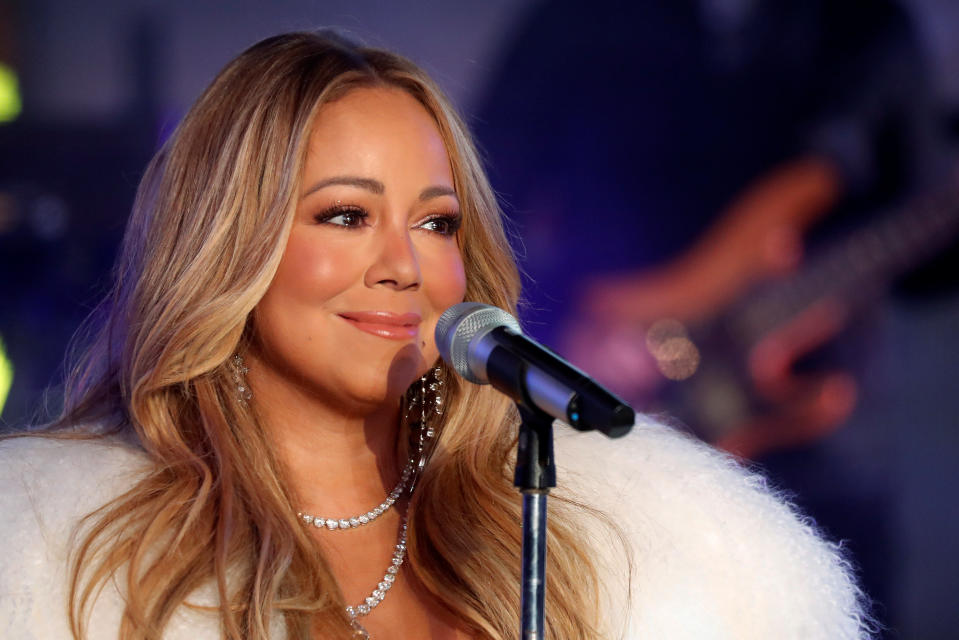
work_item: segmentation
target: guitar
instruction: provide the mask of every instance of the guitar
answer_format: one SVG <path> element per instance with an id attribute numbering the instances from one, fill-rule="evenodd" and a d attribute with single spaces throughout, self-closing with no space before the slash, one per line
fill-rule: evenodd
<path id="1" fill-rule="evenodd" d="M 569 325 L 561 346 L 564 353 L 641 410 L 674 416 L 703 439 L 744 458 L 817 440 L 841 425 L 855 407 L 858 392 L 854 376 L 842 370 L 797 373 L 795 363 L 836 337 L 853 316 L 878 301 L 896 279 L 946 247 L 959 233 L 959 187 L 954 185 L 881 217 L 804 257 L 801 234 L 833 204 L 836 195 L 828 166 L 805 161 L 781 169 L 745 195 L 690 251 L 651 273 L 594 282 L 585 297 L 591 311 Z"/>

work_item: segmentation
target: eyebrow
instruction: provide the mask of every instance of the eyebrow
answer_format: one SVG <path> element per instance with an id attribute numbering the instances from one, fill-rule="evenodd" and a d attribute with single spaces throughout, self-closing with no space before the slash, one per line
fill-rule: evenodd
<path id="1" fill-rule="evenodd" d="M 305 197 L 328 186 L 339 185 L 356 187 L 370 192 L 377 195 L 382 195 L 385 191 L 385 185 L 378 180 L 356 176 L 335 176 L 317 182 L 304 192 L 301 197 Z M 452 187 L 437 185 L 428 187 L 422 190 L 418 197 L 419 201 L 426 201 L 437 197 L 448 196 L 456 197 L 456 192 Z"/>
<path id="2" fill-rule="evenodd" d="M 382 182 L 373 179 L 354 176 L 335 176 L 320 181 L 305 191 L 302 197 L 305 197 L 319 190 L 332 185 L 340 185 L 351 186 L 363 189 L 378 195 L 385 193 L 385 188 Z"/>
<path id="3" fill-rule="evenodd" d="M 418 199 L 422 202 L 431 199 L 444 196 L 451 196 L 455 198 L 457 197 L 454 189 L 446 186 L 432 186 L 424 189 L 420 194 Z"/>

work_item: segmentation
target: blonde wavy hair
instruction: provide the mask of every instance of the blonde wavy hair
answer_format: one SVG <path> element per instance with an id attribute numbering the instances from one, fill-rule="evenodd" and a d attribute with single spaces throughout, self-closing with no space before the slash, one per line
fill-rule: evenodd
<path id="1" fill-rule="evenodd" d="M 74 554 L 69 610 L 72 635 L 81 640 L 98 591 L 111 579 L 127 594 L 120 636 L 126 640 L 158 638 L 174 612 L 200 586 L 216 583 L 223 636 L 232 640 L 265 639 L 280 615 L 291 639 L 350 637 L 342 595 L 316 541 L 295 517 L 294 499 L 257 416 L 236 403 L 228 360 L 250 340 L 252 311 L 270 285 L 286 245 L 312 124 L 318 109 L 358 86 L 390 86 L 409 92 L 433 115 L 447 147 L 463 216 L 461 246 L 467 277 L 467 298 L 515 311 L 520 285 L 495 198 L 465 126 L 438 87 L 414 64 L 392 53 L 355 46 L 332 34 L 295 33 L 273 37 L 250 47 L 222 70 L 146 169 L 128 225 L 112 291 L 95 316 L 95 330 L 68 383 L 64 413 L 53 426 L 62 433 L 128 434 L 144 449 L 153 466 L 136 485 L 88 517 Z M 510 479 L 517 418 L 508 400 L 489 387 L 472 386 L 449 374 L 448 398 L 437 446 L 410 504 L 409 569 L 424 589 L 478 637 L 499 640 L 515 637 L 519 626 L 520 504 Z M 597 638 L 599 587 L 583 535 L 566 523 L 562 510 L 554 512 L 549 535 L 547 636 L 565 639 Z"/>

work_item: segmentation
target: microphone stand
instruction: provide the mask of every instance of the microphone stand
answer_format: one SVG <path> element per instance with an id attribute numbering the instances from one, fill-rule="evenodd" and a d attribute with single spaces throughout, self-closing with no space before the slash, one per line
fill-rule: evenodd
<path id="1" fill-rule="evenodd" d="M 556 473 L 553 452 L 553 418 L 539 409 L 517 402 L 521 419 L 514 484 L 521 492 L 523 500 L 522 584 L 521 599 L 521 640 L 543 640 L 545 636 L 544 620 L 545 572 L 546 566 L 547 499 L 550 489 L 556 486 Z"/>
<path id="2" fill-rule="evenodd" d="M 544 617 L 546 557 L 547 500 L 550 489 L 556 486 L 556 473 L 553 450 L 553 416 L 541 409 L 536 397 L 566 416 L 571 426 L 582 431 L 598 429 L 611 438 L 628 433 L 636 416 L 630 407 L 591 380 L 582 372 L 561 361 L 561 378 L 557 381 L 541 373 L 554 367 L 556 357 L 540 346 L 528 341 L 508 326 L 502 325 L 489 331 L 499 339 L 486 354 L 486 378 L 492 386 L 509 396 L 516 403 L 521 419 L 514 484 L 522 494 L 523 508 L 522 578 L 521 595 L 521 640 L 545 640 Z M 563 383 L 565 379 L 573 385 L 570 389 Z M 446 340 L 437 338 L 440 345 Z"/>

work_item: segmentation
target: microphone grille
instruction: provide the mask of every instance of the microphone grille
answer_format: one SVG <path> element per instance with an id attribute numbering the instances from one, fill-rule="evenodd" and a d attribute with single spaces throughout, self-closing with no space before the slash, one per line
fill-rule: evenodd
<path id="1" fill-rule="evenodd" d="M 521 334 L 522 332 L 516 319 L 508 313 L 497 307 L 474 302 L 464 302 L 453 306 L 446 310 L 438 320 L 435 333 L 436 343 L 443 359 L 458 373 L 469 381 L 479 384 L 488 384 L 484 362 L 471 363 L 469 355 L 471 345 L 480 340 L 483 336 L 499 326 L 506 326 Z"/>

